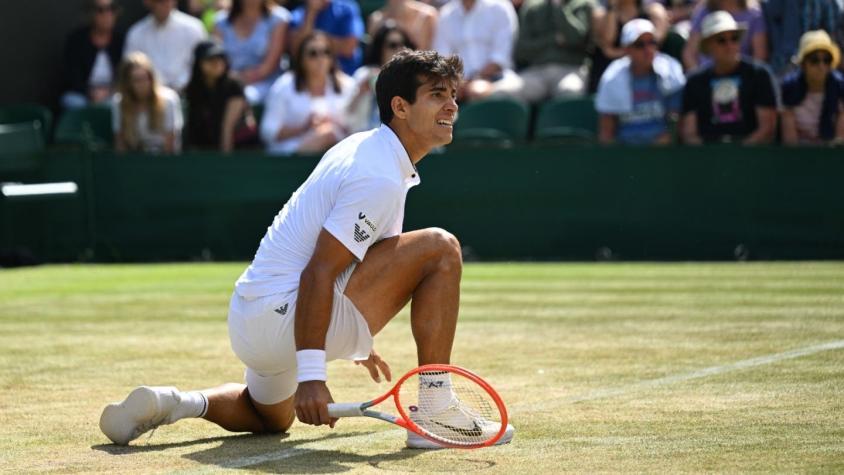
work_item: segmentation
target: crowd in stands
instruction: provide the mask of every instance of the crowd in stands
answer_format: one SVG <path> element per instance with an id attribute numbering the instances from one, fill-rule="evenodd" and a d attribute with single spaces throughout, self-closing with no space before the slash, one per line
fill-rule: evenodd
<path id="1" fill-rule="evenodd" d="M 538 108 L 548 101 L 582 98 L 593 99 L 598 118 L 596 142 L 639 145 L 679 143 L 810 144 L 844 144 L 844 87 L 839 46 L 844 40 L 844 7 L 839 0 L 387 0 L 365 17 L 357 0 L 190 0 L 185 12 L 178 10 L 176 0 L 142 0 L 149 13 L 124 34 L 115 27 L 120 10 L 119 0 L 89 0 L 88 23 L 69 35 L 64 52 L 66 88 L 60 103 L 66 110 L 100 105 L 111 107 L 115 149 L 177 154 L 182 149 L 232 150 L 249 147 L 282 154 L 322 152 L 349 134 L 379 125 L 373 87 L 381 66 L 401 48 L 425 48 L 462 57 L 465 75 L 457 97 L 463 108 L 477 101 L 511 98 Z"/>

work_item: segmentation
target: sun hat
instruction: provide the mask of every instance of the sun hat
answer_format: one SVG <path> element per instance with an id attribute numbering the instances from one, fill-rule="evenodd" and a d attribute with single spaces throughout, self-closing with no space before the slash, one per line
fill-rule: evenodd
<path id="1" fill-rule="evenodd" d="M 840 50 L 838 46 L 834 44 L 827 32 L 823 30 L 815 30 L 804 33 L 800 39 L 798 54 L 792 60 L 797 64 L 801 64 L 807 55 L 815 51 L 827 51 L 832 57 L 832 62 L 831 66 L 833 70 L 838 67 L 840 60 Z"/>
<path id="2" fill-rule="evenodd" d="M 735 31 L 739 33 L 741 39 L 748 29 L 745 24 L 736 22 L 731 14 L 725 11 L 716 11 L 707 15 L 702 22 L 700 47 L 702 51 L 710 38 L 724 32 Z"/>

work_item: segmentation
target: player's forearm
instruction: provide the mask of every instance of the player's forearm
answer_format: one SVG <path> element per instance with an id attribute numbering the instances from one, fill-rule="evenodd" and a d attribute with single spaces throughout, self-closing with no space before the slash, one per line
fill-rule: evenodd
<path id="1" fill-rule="evenodd" d="M 328 270 L 309 265 L 301 274 L 299 289 L 297 300 L 294 333 L 297 350 L 310 349 L 324 349 L 326 336 L 330 322 L 330 316 L 333 300 L 333 292 L 334 278 Z"/>

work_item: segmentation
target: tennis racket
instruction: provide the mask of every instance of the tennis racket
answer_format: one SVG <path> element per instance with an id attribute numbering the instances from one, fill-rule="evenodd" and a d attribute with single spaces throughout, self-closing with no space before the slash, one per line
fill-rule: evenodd
<path id="1" fill-rule="evenodd" d="M 469 449 L 491 446 L 503 436 L 507 428 L 508 418 L 504 403 L 494 389 L 480 377 L 465 369 L 450 365 L 434 364 L 417 367 L 400 378 L 390 391 L 373 400 L 360 403 L 334 403 L 327 405 L 330 417 L 371 417 L 398 425 L 444 447 Z M 370 409 L 392 397 L 396 408 L 395 414 Z"/>

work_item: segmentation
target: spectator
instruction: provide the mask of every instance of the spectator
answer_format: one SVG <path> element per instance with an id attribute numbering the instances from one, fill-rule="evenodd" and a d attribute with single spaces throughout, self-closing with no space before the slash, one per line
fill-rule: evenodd
<path id="1" fill-rule="evenodd" d="M 683 53 L 683 62 L 687 70 L 691 70 L 699 66 L 711 64 L 711 60 L 702 55 L 700 47 L 701 39 L 701 26 L 704 18 L 712 12 L 719 11 L 726 11 L 740 24 L 744 25 L 746 32 L 743 36 L 740 50 L 743 55 L 761 62 L 767 61 L 768 54 L 767 33 L 763 15 L 756 0 L 708 0 L 697 8 L 692 18 L 691 31 Z"/>
<path id="2" fill-rule="evenodd" d="M 667 144 L 671 142 L 669 127 L 670 119 L 679 112 L 682 91 L 685 81 L 682 65 L 672 57 L 658 52 L 654 25 L 646 19 L 633 19 L 622 28 L 621 43 L 627 55 L 612 62 L 601 77 L 596 98 L 596 109 L 600 113 L 599 126 L 599 140 L 606 144 L 615 142 L 638 145 L 655 144 Z"/>
<path id="3" fill-rule="evenodd" d="M 700 2 L 697 0 L 651 0 L 660 3 L 664 6 L 670 26 L 670 30 L 676 32 L 684 38 L 688 38 L 691 25 L 690 20 L 696 6 Z"/>
<path id="4" fill-rule="evenodd" d="M 328 35 L 316 30 L 301 40 L 293 65 L 293 70 L 282 75 L 272 87 L 267 98 L 266 107 L 260 129 L 262 138 L 270 153 L 314 153 L 326 150 L 347 135 L 345 114 L 348 103 L 348 97 L 353 91 L 352 79 L 338 70 Z"/>
<path id="5" fill-rule="evenodd" d="M 549 2 L 545 0 L 525 0 L 519 12 L 519 34 L 516 44 L 515 58 L 518 66 L 524 68 L 519 71 L 520 81 L 514 82 L 515 87 L 507 92 L 528 102 L 538 102 L 550 96 L 577 96 L 586 93 L 588 77 L 588 68 L 586 64 L 587 48 L 591 31 L 591 20 L 596 4 L 594 0 L 571 0 L 564 2 Z"/>
<path id="6" fill-rule="evenodd" d="M 375 11 L 368 18 L 368 32 L 371 38 L 376 34 L 387 21 L 392 20 L 409 36 L 411 41 L 420 49 L 425 50 L 431 49 L 438 18 L 438 12 L 436 8 L 415 0 L 388 0 L 383 8 Z"/>
<path id="7" fill-rule="evenodd" d="M 350 101 L 348 108 L 348 123 L 350 132 L 357 132 L 367 130 L 376 127 L 380 124 L 380 116 L 375 95 L 375 82 L 382 66 L 397 52 L 404 49 L 415 49 L 414 45 L 405 31 L 392 20 L 387 20 L 376 32 L 373 37 L 364 60 L 364 65 L 356 71 L 353 77 L 355 93 Z"/>
<path id="8" fill-rule="evenodd" d="M 216 22 L 214 35 L 220 39 L 231 63 L 232 72 L 245 84 L 246 99 L 252 104 L 262 103 L 274 81 L 281 75 L 280 63 L 283 52 L 287 25 L 290 20 L 290 13 L 285 9 L 274 4 L 272 0 L 234 0 L 230 12 L 221 12 Z"/>
<path id="9" fill-rule="evenodd" d="M 776 74 L 781 77 L 797 66 L 793 64 L 791 60 L 797 52 L 799 42 L 801 35 L 810 30 L 825 30 L 832 36 L 839 34 L 842 20 L 842 11 L 838 0 L 765 0 L 762 4 L 770 45 L 770 58 L 769 63 Z M 844 34 L 837 38 L 839 42 L 844 41 Z"/>
<path id="10" fill-rule="evenodd" d="M 512 55 L 514 43 L 518 30 L 518 20 L 514 9 L 510 1 L 494 0 L 451 0 L 442 8 L 433 46 L 434 50 L 444 55 L 458 54 L 464 62 L 464 84 L 461 88 L 461 98 L 467 100 L 481 98 L 500 91 L 512 90 L 515 82 L 521 81 L 512 68 Z"/>
<path id="11" fill-rule="evenodd" d="M 243 86 L 230 76 L 230 67 L 225 50 L 214 42 L 206 41 L 199 44 L 195 49 L 192 77 L 186 89 L 186 96 L 188 103 L 187 133 L 188 143 L 192 148 L 207 149 L 216 149 L 226 152 L 230 152 L 239 145 L 257 144 L 257 125 L 246 100 Z"/>
<path id="12" fill-rule="evenodd" d="M 844 144 L 844 75 L 835 69 L 840 61 L 840 49 L 832 41 L 829 35 L 823 30 L 808 31 L 801 37 L 799 51 L 794 61 L 800 65 L 800 69 L 785 78 L 782 88 L 784 107 L 782 114 L 782 141 L 788 145 L 805 144 L 822 144 L 827 143 Z"/>
<path id="13" fill-rule="evenodd" d="M 669 27 L 668 17 L 664 7 L 660 3 L 654 2 L 647 3 L 642 0 L 609 0 L 605 12 L 598 11 L 595 34 L 598 47 L 592 56 L 592 65 L 590 73 L 589 91 L 595 91 L 599 80 L 604 71 L 610 62 L 623 56 L 626 52 L 620 43 L 620 35 L 623 25 L 635 18 L 648 19 L 655 27 L 655 38 L 660 45 L 664 39 Z"/>
<path id="14" fill-rule="evenodd" d="M 181 150 L 181 136 L 183 121 L 180 100 L 177 93 L 171 89 L 159 84 L 156 73 L 150 60 L 142 53 L 138 52 L 126 55 L 119 69 L 118 78 L 118 92 L 113 99 L 112 108 L 112 124 L 115 137 L 115 146 L 118 151 L 133 151 L 175 153 Z"/>
<path id="15" fill-rule="evenodd" d="M 359 7 L 355 0 L 307 0 L 305 4 L 293 10 L 290 25 L 290 52 L 294 53 L 300 50 L 300 43 L 314 31 L 320 31 L 328 35 L 334 55 L 338 58 L 342 71 L 348 75 L 353 74 L 362 63 L 362 53 L 359 47 L 359 41 L 364 33 L 364 26 Z"/>
<path id="16" fill-rule="evenodd" d="M 175 9 L 176 0 L 144 0 L 144 4 L 150 12 L 148 16 L 138 22 L 129 29 L 123 56 L 136 52 L 142 52 L 149 58 L 167 86 L 178 91 L 182 91 L 190 78 L 192 56 L 195 46 L 207 37 L 204 27 L 198 19 Z"/>
<path id="17" fill-rule="evenodd" d="M 708 15 L 702 23 L 701 44 L 703 51 L 711 56 L 713 62 L 710 66 L 704 67 L 689 76 L 683 95 L 683 114 L 682 135 L 685 142 L 691 144 L 706 142 L 741 142 L 745 144 L 762 144 L 771 142 L 775 133 L 777 100 L 773 77 L 765 66 L 741 57 L 740 44 L 741 36 L 746 33 L 745 27 L 738 24 L 728 12 L 718 10 Z"/>
<path id="18" fill-rule="evenodd" d="M 88 4 L 90 11 L 90 21 L 88 25 L 75 30 L 69 36 L 66 42 L 64 55 L 65 67 L 66 90 L 61 99 L 62 106 L 66 108 L 78 108 L 92 104 L 107 102 L 113 95 L 114 76 L 120 62 L 124 41 L 123 33 L 115 30 L 115 26 L 118 8 L 113 0 L 91 0 Z"/>

